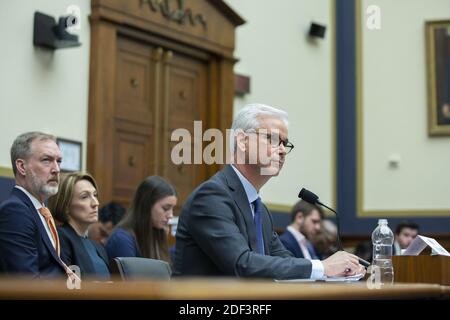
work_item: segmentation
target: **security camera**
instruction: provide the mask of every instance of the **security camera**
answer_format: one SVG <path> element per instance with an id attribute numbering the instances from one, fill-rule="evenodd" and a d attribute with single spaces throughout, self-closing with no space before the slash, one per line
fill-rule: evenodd
<path id="1" fill-rule="evenodd" d="M 70 16 L 60 18 L 60 20 L 63 19 L 64 24 L 66 28 L 69 28 L 78 24 L 78 17 L 74 15 L 68 15 Z"/>
<path id="2" fill-rule="evenodd" d="M 53 29 L 57 38 L 61 40 L 69 41 L 78 40 L 78 36 L 76 35 L 71 34 L 66 30 L 69 28 L 77 24 L 78 18 L 74 15 L 70 15 L 68 16 L 64 16 L 59 18 L 58 24 L 53 27 Z"/>
<path id="3" fill-rule="evenodd" d="M 68 31 L 73 30 L 75 26 L 79 26 L 79 16 L 72 14 L 60 17 L 57 23 L 53 17 L 39 12 L 35 12 L 34 19 L 34 32 L 33 41 L 35 46 L 44 47 L 50 49 L 64 48 L 81 46 L 81 44 L 78 40 L 78 35 L 69 33 Z"/>

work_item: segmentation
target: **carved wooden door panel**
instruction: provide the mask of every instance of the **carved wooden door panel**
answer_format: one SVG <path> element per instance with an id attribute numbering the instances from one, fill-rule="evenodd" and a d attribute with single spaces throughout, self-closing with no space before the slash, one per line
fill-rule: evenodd
<path id="1" fill-rule="evenodd" d="M 164 154 L 162 175 L 167 178 L 176 186 L 179 200 L 179 205 L 183 203 L 194 189 L 198 185 L 206 179 L 206 169 L 201 158 L 199 159 L 201 163 L 194 164 L 194 152 L 201 156 L 202 143 L 201 138 L 202 132 L 208 126 L 207 119 L 207 66 L 199 60 L 176 53 L 172 54 L 170 52 L 165 56 L 170 56 L 165 60 L 164 83 L 165 118 L 166 122 L 164 134 L 165 147 Z M 171 133 L 178 128 L 183 128 L 189 130 L 191 137 L 191 164 L 182 164 L 176 165 L 171 158 L 171 154 L 172 148 L 179 142 L 170 142 Z M 194 135 L 194 121 L 200 121 L 203 129 L 199 131 L 196 137 Z M 199 122 L 196 127 L 199 128 L 200 124 Z M 194 138 L 198 138 L 196 144 Z"/>
<path id="2" fill-rule="evenodd" d="M 176 187 L 179 198 L 178 210 L 197 185 L 206 179 L 205 165 L 199 164 L 186 164 L 176 165 L 171 161 L 171 148 L 178 142 L 171 142 L 171 133 L 178 128 L 188 129 L 192 136 L 192 162 L 194 158 L 194 121 L 202 121 L 203 127 L 207 126 L 206 119 L 207 111 L 207 65 L 200 60 L 153 45 L 118 37 L 117 43 L 115 80 L 116 84 L 115 103 L 113 126 L 113 157 L 111 166 L 113 199 L 124 204 L 129 204 L 138 185 L 145 177 L 156 174 L 165 177 Z M 197 145 L 201 150 L 201 139 Z"/>
<path id="3" fill-rule="evenodd" d="M 138 184 L 147 176 L 155 172 L 155 166 L 153 141 L 155 137 L 155 96 L 158 83 L 156 68 L 158 68 L 157 53 L 156 49 L 151 46 L 118 37 L 116 57 L 116 82 L 115 105 L 112 128 L 113 132 L 113 157 L 111 166 L 113 199 L 126 204 L 130 202 Z"/>

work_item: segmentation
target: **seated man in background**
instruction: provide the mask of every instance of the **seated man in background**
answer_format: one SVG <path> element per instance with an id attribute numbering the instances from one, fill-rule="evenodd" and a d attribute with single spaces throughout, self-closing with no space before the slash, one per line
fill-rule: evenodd
<path id="1" fill-rule="evenodd" d="M 332 221 L 328 219 L 323 219 L 321 223 L 321 227 L 319 232 L 311 240 L 311 241 L 319 256 L 323 259 L 327 258 L 333 254 L 338 251 L 338 244 L 337 240 L 338 232 L 336 224 Z"/>
<path id="2" fill-rule="evenodd" d="M 113 229 L 122 219 L 125 214 L 126 210 L 123 206 L 115 202 L 111 202 L 99 209 L 99 220 L 91 225 L 88 230 L 88 237 L 91 239 L 104 246 Z"/>
<path id="3" fill-rule="evenodd" d="M 364 267 L 360 266 L 356 256 L 340 251 L 323 261 L 295 258 L 283 245 L 274 231 L 272 217 L 260 198 L 260 190 L 273 176 L 277 176 L 283 166 L 286 156 L 293 148 L 293 144 L 288 140 L 287 113 L 269 106 L 258 104 L 252 104 L 244 107 L 237 115 L 232 127 L 230 151 L 233 158 L 233 164 L 227 165 L 211 178 L 199 186 L 189 197 L 182 208 L 177 229 L 174 265 L 174 275 L 193 276 L 229 276 L 278 279 L 309 278 L 315 279 L 327 276 L 347 276 L 365 272 Z"/>
<path id="4" fill-rule="evenodd" d="M 0 272 L 11 274 L 22 274 L 36 278 L 62 276 L 66 272 L 66 267 L 60 258 L 60 243 L 53 217 L 44 204 L 47 199 L 58 192 L 60 173 L 61 153 L 54 136 L 38 132 L 29 132 L 20 135 L 16 138 L 11 147 L 11 160 L 16 184 L 11 193 L 9 198 L 0 204 Z"/>
<path id="5" fill-rule="evenodd" d="M 395 232 L 395 239 L 393 247 L 393 255 L 401 255 L 406 248 L 407 248 L 418 234 L 419 230 L 419 226 L 417 224 L 410 221 L 401 221 L 397 226 Z"/>
<path id="6" fill-rule="evenodd" d="M 305 258 L 311 260 L 320 258 L 311 241 L 321 230 L 321 222 L 323 218 L 323 213 L 322 209 L 303 200 L 299 200 L 293 207 L 291 211 L 291 223 L 280 237 L 280 239 L 284 246 L 297 258 Z"/>

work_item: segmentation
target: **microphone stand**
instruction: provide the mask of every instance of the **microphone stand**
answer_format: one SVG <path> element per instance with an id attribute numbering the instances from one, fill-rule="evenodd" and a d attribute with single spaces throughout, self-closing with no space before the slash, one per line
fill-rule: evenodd
<path id="1" fill-rule="evenodd" d="M 336 217 L 337 227 L 337 241 L 339 250 L 344 251 L 342 245 L 340 238 L 340 227 L 339 216 L 335 210 L 322 203 L 318 200 L 316 200 L 316 202 L 317 204 L 326 208 L 334 213 Z M 369 265 L 371 264 L 367 261 L 363 259 L 358 257 L 359 263 L 364 266 L 367 267 L 371 266 Z"/>

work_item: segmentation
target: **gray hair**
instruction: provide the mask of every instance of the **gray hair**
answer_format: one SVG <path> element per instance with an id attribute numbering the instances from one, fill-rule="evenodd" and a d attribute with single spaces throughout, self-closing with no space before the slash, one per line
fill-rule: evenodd
<path id="1" fill-rule="evenodd" d="M 16 159 L 27 159 L 32 155 L 31 146 L 32 142 L 36 140 L 44 141 L 47 140 L 51 140 L 56 142 L 56 137 L 52 135 L 39 132 L 28 132 L 20 135 L 15 139 L 11 147 L 10 153 L 11 157 L 11 161 L 14 174 L 15 177 L 17 173 L 16 163 L 15 165 Z"/>
<path id="2" fill-rule="evenodd" d="M 259 117 L 264 116 L 269 116 L 278 118 L 282 120 L 287 127 L 288 125 L 288 115 L 285 111 L 266 105 L 258 103 L 250 104 L 243 107 L 237 114 L 232 124 L 230 140 L 230 148 L 232 155 L 235 152 L 237 143 L 236 138 L 236 133 L 241 130 L 245 132 L 252 129 L 258 129 L 260 126 Z"/>

